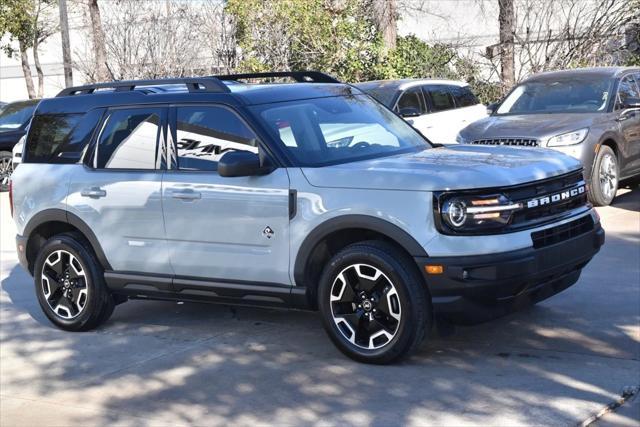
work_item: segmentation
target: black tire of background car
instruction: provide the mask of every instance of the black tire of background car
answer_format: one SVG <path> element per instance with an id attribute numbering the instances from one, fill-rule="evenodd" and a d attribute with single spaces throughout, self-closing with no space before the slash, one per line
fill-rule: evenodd
<path id="1" fill-rule="evenodd" d="M 115 302 L 104 281 L 104 272 L 88 242 L 78 233 L 62 233 L 50 238 L 41 249 L 37 257 L 34 272 L 35 289 L 38 301 L 43 311 L 52 323 L 61 329 L 69 331 L 87 331 L 95 328 L 108 320 L 114 310 Z M 87 287 L 89 291 L 86 306 L 77 318 L 65 319 L 57 315 L 51 308 L 45 298 L 41 283 L 41 275 L 44 263 L 48 256 L 60 248 L 72 254 L 82 265 L 87 279 Z"/>
<path id="2" fill-rule="evenodd" d="M 616 191 L 619 185 L 619 168 L 617 156 L 609 146 L 601 145 L 594 160 L 591 176 L 590 184 L 588 187 L 588 197 L 590 202 L 595 206 L 606 206 L 610 204 L 615 197 L 615 191 L 613 197 L 607 197 L 603 192 L 599 177 L 601 164 L 604 158 L 609 154 L 615 163 L 617 181 L 616 182 Z"/>
<path id="3" fill-rule="evenodd" d="M 0 192 L 7 192 L 9 187 L 8 183 L 11 173 L 13 169 L 12 162 L 12 153 L 5 151 L 0 151 Z M 8 171 L 4 169 L 8 167 Z M 8 172 L 8 176 L 4 175 Z"/>
<path id="4" fill-rule="evenodd" d="M 414 262 L 401 250 L 390 244 L 378 241 L 366 241 L 347 246 L 333 257 L 325 268 L 319 282 L 318 303 L 324 327 L 331 340 L 345 355 L 359 362 L 378 364 L 388 364 L 410 355 L 418 349 L 432 323 L 432 313 L 431 300 L 423 280 Z M 381 270 L 393 283 L 397 290 L 402 310 L 402 315 L 398 330 L 394 338 L 382 348 L 370 350 L 355 346 L 342 335 L 333 320 L 330 303 L 330 294 L 333 283 L 337 276 L 345 267 L 358 263 L 369 264 Z"/>

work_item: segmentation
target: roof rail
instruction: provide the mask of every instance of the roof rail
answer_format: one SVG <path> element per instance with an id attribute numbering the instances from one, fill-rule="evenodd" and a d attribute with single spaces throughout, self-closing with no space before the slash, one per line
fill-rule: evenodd
<path id="1" fill-rule="evenodd" d="M 306 82 L 315 83 L 341 83 L 340 81 L 329 75 L 321 72 L 313 71 L 289 71 L 285 72 L 274 72 L 252 73 L 221 75 L 212 76 L 220 80 L 230 80 L 234 81 L 247 79 L 268 78 L 291 77 L 297 82 L 302 83 Z"/>
<path id="2" fill-rule="evenodd" d="M 100 89 L 108 89 L 112 88 L 116 91 L 131 91 L 142 86 L 156 86 L 178 84 L 184 84 L 190 92 L 221 92 L 225 93 L 230 92 L 229 88 L 216 77 L 192 77 L 188 78 L 154 79 L 150 80 L 126 80 L 91 84 L 66 88 L 55 96 L 59 97 L 86 94 L 91 94 Z"/>

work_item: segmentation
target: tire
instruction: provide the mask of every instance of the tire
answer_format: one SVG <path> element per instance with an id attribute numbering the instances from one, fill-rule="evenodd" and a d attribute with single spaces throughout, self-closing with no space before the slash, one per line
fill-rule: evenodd
<path id="1" fill-rule="evenodd" d="M 588 197 L 592 204 L 596 206 L 608 206 L 613 200 L 617 191 L 619 183 L 619 168 L 616 153 L 608 146 L 602 145 L 599 150 L 594 161 L 588 192 Z"/>
<path id="2" fill-rule="evenodd" d="M 319 283 L 318 304 L 324 327 L 330 338 L 340 351 L 356 361 L 375 364 L 387 364 L 408 356 L 419 347 L 432 323 L 431 301 L 423 280 L 412 260 L 402 252 L 389 244 L 377 241 L 368 241 L 349 245 L 334 256 L 324 270 Z"/>
<path id="3" fill-rule="evenodd" d="M 4 192 L 8 191 L 9 185 L 9 180 L 13 171 L 12 154 L 11 152 L 4 151 L 0 151 L 0 192 Z"/>
<path id="4" fill-rule="evenodd" d="M 108 320 L 114 310 L 115 302 L 104 281 L 104 272 L 90 246 L 79 233 L 64 233 L 50 238 L 41 249 L 37 257 L 34 270 L 35 291 L 41 308 L 50 321 L 61 329 L 69 331 L 85 331 L 93 329 Z"/>

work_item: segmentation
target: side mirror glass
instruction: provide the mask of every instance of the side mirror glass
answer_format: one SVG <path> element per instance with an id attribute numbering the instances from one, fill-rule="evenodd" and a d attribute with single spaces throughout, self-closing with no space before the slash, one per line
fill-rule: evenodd
<path id="1" fill-rule="evenodd" d="M 260 175 L 265 175 L 273 171 L 273 167 L 269 165 L 262 165 L 259 154 L 247 151 L 231 151 L 224 154 L 220 160 L 219 160 L 217 169 L 220 176 L 227 177 L 253 176 Z"/>
<path id="2" fill-rule="evenodd" d="M 486 110 L 488 115 L 492 115 L 497 109 L 499 105 L 499 103 L 495 102 L 497 103 L 492 103 L 488 105 Z"/>
<path id="3" fill-rule="evenodd" d="M 420 110 L 414 107 L 404 107 L 399 110 L 399 115 L 404 118 L 405 117 L 417 117 L 421 115 L 421 114 Z"/>

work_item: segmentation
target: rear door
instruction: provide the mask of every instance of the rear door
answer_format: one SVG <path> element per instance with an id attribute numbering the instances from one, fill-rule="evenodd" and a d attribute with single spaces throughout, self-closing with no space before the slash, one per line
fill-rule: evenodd
<path id="1" fill-rule="evenodd" d="M 67 200 L 69 211 L 81 218 L 94 232 L 112 268 L 118 271 L 154 273 L 172 275 L 164 232 L 161 192 L 162 170 L 162 155 L 159 149 L 164 140 L 163 126 L 166 119 L 166 107 L 128 107 L 108 110 L 102 123 L 93 148 L 87 155 L 86 165 L 74 169 Z"/>
<path id="2" fill-rule="evenodd" d="M 425 134 L 431 141 L 442 144 L 451 144 L 456 142 L 455 138 L 458 132 L 461 128 L 460 120 L 455 109 L 456 105 L 449 87 L 445 85 L 424 85 L 422 89 L 429 106 L 429 114 L 425 115 L 423 121 L 425 129 Z"/>
<path id="3" fill-rule="evenodd" d="M 169 152 L 174 153 L 163 180 L 164 217 L 171 261 L 176 274 L 175 291 L 188 293 L 214 289 L 221 283 L 268 284 L 290 285 L 288 270 L 289 264 L 289 179 L 286 169 L 280 168 L 267 175 L 246 177 L 221 177 L 217 171 L 218 160 L 226 153 L 233 150 L 260 151 L 258 138 L 254 132 L 234 110 L 222 105 L 175 105 L 171 110 Z"/>
<path id="4" fill-rule="evenodd" d="M 459 86 L 451 85 L 449 87 L 454 99 L 456 106 L 456 115 L 459 121 L 459 128 L 456 134 L 465 127 L 474 122 L 487 116 L 486 106 L 482 105 L 471 90 L 470 86 Z"/>

